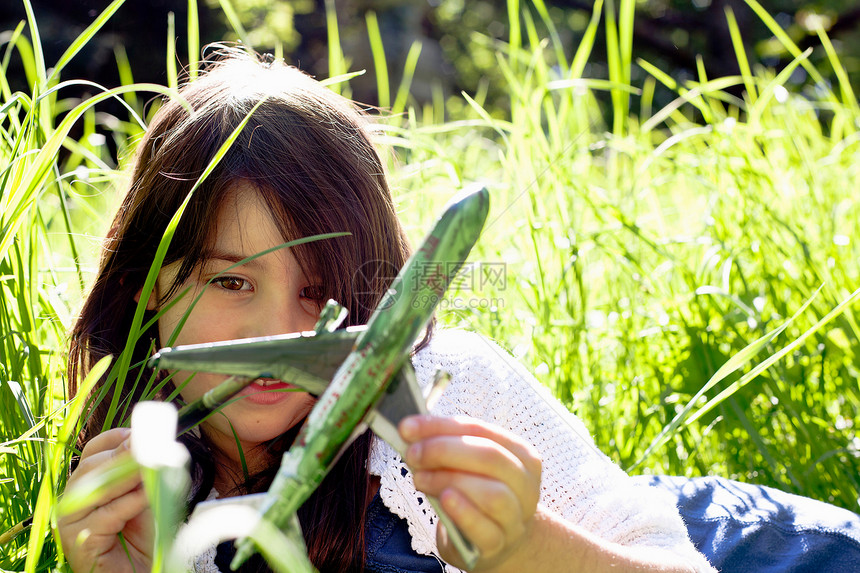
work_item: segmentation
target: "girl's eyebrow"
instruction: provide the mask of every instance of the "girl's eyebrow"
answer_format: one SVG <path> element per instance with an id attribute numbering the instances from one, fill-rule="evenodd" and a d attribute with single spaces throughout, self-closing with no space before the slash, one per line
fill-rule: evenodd
<path id="1" fill-rule="evenodd" d="M 210 261 L 215 260 L 225 261 L 232 263 L 238 263 L 252 255 L 239 254 L 225 251 L 213 251 L 205 258 Z M 243 264 L 243 266 L 256 267 L 262 266 L 259 259 L 255 258 Z"/>

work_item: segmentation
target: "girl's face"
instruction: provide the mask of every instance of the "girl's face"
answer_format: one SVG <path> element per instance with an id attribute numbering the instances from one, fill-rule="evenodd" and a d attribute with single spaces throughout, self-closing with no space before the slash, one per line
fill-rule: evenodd
<path id="1" fill-rule="evenodd" d="M 201 343 L 311 330 L 316 322 L 321 306 L 319 285 L 304 275 L 289 248 L 279 249 L 228 271 L 206 284 L 211 279 L 240 260 L 285 242 L 264 200 L 252 185 L 240 181 L 224 201 L 216 217 L 212 254 L 177 291 L 182 298 L 159 319 L 159 338 L 165 345 L 196 295 L 203 293 L 175 340 L 174 345 Z M 304 418 L 315 400 L 306 392 L 284 391 L 284 383 L 261 380 L 253 383 L 240 394 L 241 398 L 204 422 L 203 429 L 211 445 L 229 461 L 239 462 L 238 449 L 230 425 L 235 430 L 251 470 L 259 470 L 264 461 L 254 447 L 282 434 Z M 186 402 L 193 401 L 225 379 L 222 375 L 197 373 L 183 386 L 191 373 L 177 371 L 174 381 Z M 153 301 L 169 289 L 177 272 L 179 262 L 163 267 L 159 276 Z M 188 294 L 180 295 L 188 287 Z"/>

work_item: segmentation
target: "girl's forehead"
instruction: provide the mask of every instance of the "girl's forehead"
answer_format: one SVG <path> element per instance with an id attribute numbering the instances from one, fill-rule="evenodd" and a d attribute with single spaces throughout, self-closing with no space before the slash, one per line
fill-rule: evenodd
<path id="1" fill-rule="evenodd" d="M 254 238 L 258 240 L 270 239 L 283 242 L 280 226 L 265 198 L 259 190 L 251 184 L 246 182 L 237 182 L 227 193 L 215 214 L 214 227 L 211 231 L 210 240 L 216 244 L 225 241 L 232 241 L 245 238 Z"/>

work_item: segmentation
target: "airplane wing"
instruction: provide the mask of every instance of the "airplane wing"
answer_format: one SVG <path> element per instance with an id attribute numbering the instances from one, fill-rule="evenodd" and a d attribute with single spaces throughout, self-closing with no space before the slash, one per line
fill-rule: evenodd
<path id="1" fill-rule="evenodd" d="M 352 348 L 356 337 L 366 327 L 360 326 L 332 332 L 308 332 L 166 348 L 152 358 L 159 368 L 203 371 L 247 378 L 273 377 L 298 386 L 315 395 L 320 395 L 329 383 L 338 367 Z M 449 378 L 447 373 L 438 371 L 426 394 L 421 391 L 411 362 L 406 359 L 378 403 L 372 408 L 362 426 L 366 423 L 375 434 L 390 444 L 401 456 L 405 456 L 406 444 L 400 437 L 397 426 L 405 416 L 427 413 L 435 398 L 440 395 Z M 433 498 L 428 499 L 446 529 L 452 542 L 465 559 L 477 559 L 477 552 Z M 196 416 L 185 422 L 198 421 Z M 359 427 L 353 437 L 362 431 Z M 351 440 L 343 444 L 344 449 Z"/>
<path id="2" fill-rule="evenodd" d="M 338 367 L 352 349 L 357 335 L 367 328 L 363 325 L 330 332 L 306 332 L 164 348 L 151 358 L 150 363 L 159 369 L 177 369 L 229 375 L 252 379 L 261 378 L 271 378 L 278 379 L 301 388 L 315 395 L 320 395 L 332 379 Z"/>
<path id="3" fill-rule="evenodd" d="M 416 378 L 414 369 L 411 362 L 406 360 L 387 389 L 385 394 L 371 411 L 365 421 L 375 434 L 387 442 L 404 458 L 407 446 L 400 436 L 397 427 L 399 423 L 404 417 L 415 414 L 425 414 L 438 396 L 442 393 L 450 378 L 447 372 L 438 370 L 427 393 L 422 393 Z M 474 563 L 480 554 L 475 547 L 463 534 L 441 507 L 435 498 L 428 496 L 428 500 L 436 513 L 440 521 L 445 527 L 450 540 L 466 563 Z"/>
<path id="4" fill-rule="evenodd" d="M 365 423 L 380 437 L 390 444 L 399 452 L 403 453 L 405 449 L 405 444 L 400 437 L 397 428 L 400 421 L 410 415 L 428 413 L 428 398 L 421 391 L 411 362 L 407 360 L 400 369 L 384 395 L 369 414 Z M 436 388 L 441 383 L 447 383 L 447 374 L 439 373 L 431 388 Z"/>

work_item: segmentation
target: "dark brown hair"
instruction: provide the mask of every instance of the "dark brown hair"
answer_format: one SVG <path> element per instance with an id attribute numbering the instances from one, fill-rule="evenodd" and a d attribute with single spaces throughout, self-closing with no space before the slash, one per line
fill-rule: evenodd
<path id="1" fill-rule="evenodd" d="M 260 191 L 287 239 L 339 231 L 350 232 L 349 236 L 308 243 L 292 250 L 305 274 L 319 278 L 326 298 L 333 298 L 349 309 L 347 324 L 364 324 L 390 281 L 390 269 L 401 268 L 410 250 L 395 212 L 382 163 L 372 144 L 366 117 L 351 103 L 299 71 L 280 62 L 263 62 L 238 50 L 222 48 L 210 60 L 206 72 L 180 90 L 191 111 L 174 99 L 165 102 L 153 119 L 138 148 L 131 183 L 107 235 L 98 274 L 72 332 L 69 363 L 69 391 L 74 396 L 83 377 L 102 356 L 119 354 L 125 346 L 136 307 L 135 297 L 143 285 L 166 226 L 221 145 L 258 102 L 264 100 L 222 161 L 191 197 L 163 263 L 181 262 L 173 291 L 206 259 L 216 212 L 236 181 L 248 182 Z M 363 528 L 369 479 L 367 470 L 370 436 L 358 439 L 300 513 L 311 559 L 320 571 L 346 571 L 362 567 L 363 560 Z M 103 429 L 108 413 L 108 399 L 90 408 L 79 439 L 79 447 Z M 158 335 L 154 326 L 135 345 L 132 363 L 143 363 Z M 198 464 L 195 480 L 204 497 L 211 485 L 212 467 Z M 122 389 L 121 403 L 134 403 L 140 399 L 140 384 L 136 390 Z M 205 458 L 205 444 L 194 443 L 191 448 L 194 459 Z"/>

